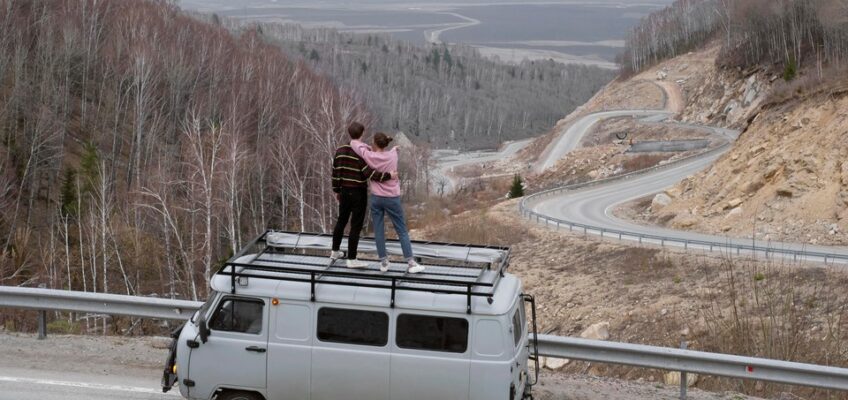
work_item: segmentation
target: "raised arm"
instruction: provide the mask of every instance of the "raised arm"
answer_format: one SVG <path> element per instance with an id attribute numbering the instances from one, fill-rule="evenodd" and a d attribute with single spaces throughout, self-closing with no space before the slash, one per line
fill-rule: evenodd
<path id="1" fill-rule="evenodd" d="M 352 140 L 350 145 L 357 154 L 365 160 L 368 165 L 372 167 L 373 154 L 375 153 L 368 144 L 365 143 L 360 140 Z"/>

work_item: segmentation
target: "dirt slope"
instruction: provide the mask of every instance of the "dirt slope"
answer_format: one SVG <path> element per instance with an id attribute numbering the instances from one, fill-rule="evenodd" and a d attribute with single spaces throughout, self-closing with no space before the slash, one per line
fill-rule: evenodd
<path id="1" fill-rule="evenodd" d="M 679 82 L 686 99 L 682 120 L 739 128 L 744 131 L 731 151 L 709 169 L 682 182 L 667 193 L 672 199 L 671 204 L 661 209 L 649 209 L 649 202 L 642 202 L 639 210 L 648 221 L 674 227 L 733 236 L 817 244 L 848 245 L 848 124 L 848 99 L 845 95 L 809 82 L 809 76 L 789 85 L 775 75 L 759 71 L 720 70 L 715 67 L 716 48 L 669 60 L 646 74 L 667 73 L 666 81 Z"/>

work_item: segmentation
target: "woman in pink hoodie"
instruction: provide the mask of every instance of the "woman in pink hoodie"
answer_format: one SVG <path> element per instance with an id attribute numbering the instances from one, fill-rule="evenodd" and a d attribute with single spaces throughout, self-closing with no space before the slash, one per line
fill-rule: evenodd
<path id="1" fill-rule="evenodd" d="M 384 272 L 388 271 L 390 264 L 387 255 L 384 222 L 385 214 L 389 215 L 400 242 L 404 258 L 408 264 L 407 273 L 418 273 L 423 271 L 424 267 L 418 264 L 414 259 L 410 240 L 407 229 L 403 210 L 400 198 L 401 194 L 399 178 L 394 178 L 384 182 L 368 181 L 371 194 L 371 216 L 374 227 L 376 245 L 380 262 L 380 269 Z M 382 133 L 377 133 L 374 138 L 374 148 L 359 140 L 351 140 L 351 146 L 358 155 L 363 158 L 370 167 L 376 171 L 389 173 L 398 169 L 398 148 L 386 149 L 393 139 Z"/>

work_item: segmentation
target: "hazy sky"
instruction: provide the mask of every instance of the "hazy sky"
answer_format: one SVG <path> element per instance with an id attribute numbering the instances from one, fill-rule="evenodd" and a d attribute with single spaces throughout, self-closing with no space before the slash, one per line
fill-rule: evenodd
<path id="1" fill-rule="evenodd" d="M 333 7 L 357 8 L 366 5 L 428 5 L 432 4 L 447 5 L 488 4 L 502 4 L 506 3 L 519 4 L 596 4 L 600 5 L 621 4 L 633 5 L 640 4 L 670 4 L 674 0 L 524 0 L 463 0 L 459 1 L 453 0 L 275 0 L 180 0 L 180 4 L 187 8 L 200 8 L 209 10 L 218 9 L 229 9 L 246 7 L 269 6 Z"/>

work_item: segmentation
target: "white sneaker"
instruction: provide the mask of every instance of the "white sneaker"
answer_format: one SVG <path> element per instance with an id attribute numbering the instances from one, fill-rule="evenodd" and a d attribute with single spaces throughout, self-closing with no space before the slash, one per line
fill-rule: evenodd
<path id="1" fill-rule="evenodd" d="M 352 259 L 347 259 L 346 262 L 347 268 L 354 269 L 360 269 L 365 268 L 369 265 L 368 264 L 362 261 L 356 259 L 350 260 Z"/>
<path id="2" fill-rule="evenodd" d="M 416 274 L 424 271 L 425 267 L 420 265 L 414 260 L 410 260 L 409 259 L 407 272 L 411 274 Z"/>
<path id="3" fill-rule="evenodd" d="M 383 272 L 387 272 L 390 268 L 390 263 L 388 259 L 384 259 L 380 261 L 380 271 Z"/>
<path id="4" fill-rule="evenodd" d="M 339 259 L 343 257 L 343 253 L 340 251 L 331 251 L 330 259 L 330 263 L 332 264 Z"/>

